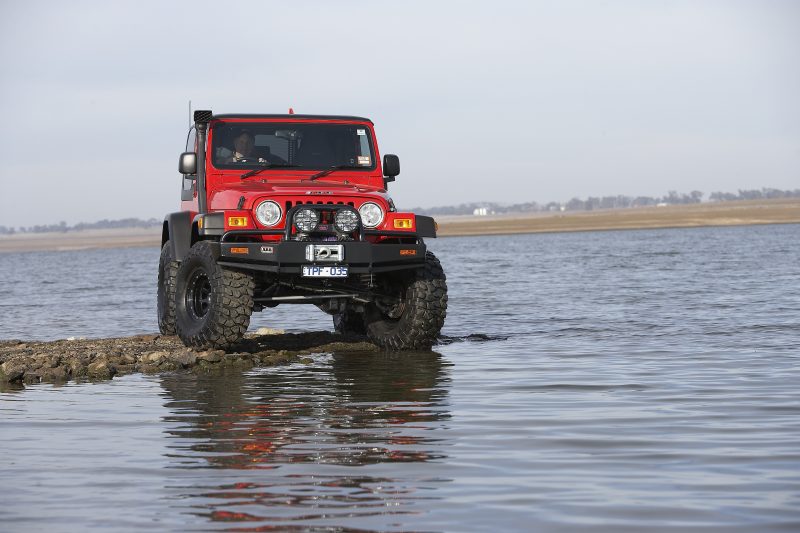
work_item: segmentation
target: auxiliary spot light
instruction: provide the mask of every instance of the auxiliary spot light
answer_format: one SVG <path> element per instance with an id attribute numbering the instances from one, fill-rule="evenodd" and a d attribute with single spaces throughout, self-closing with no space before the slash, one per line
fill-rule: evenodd
<path id="1" fill-rule="evenodd" d="M 359 217 L 357 213 L 348 209 L 341 209 L 336 213 L 334 223 L 336 228 L 343 233 L 351 233 L 358 227 L 359 221 Z"/>
<path id="2" fill-rule="evenodd" d="M 315 230 L 319 223 L 319 214 L 316 210 L 305 208 L 297 211 L 294 216 L 294 223 L 298 230 L 304 233 L 309 233 Z"/>

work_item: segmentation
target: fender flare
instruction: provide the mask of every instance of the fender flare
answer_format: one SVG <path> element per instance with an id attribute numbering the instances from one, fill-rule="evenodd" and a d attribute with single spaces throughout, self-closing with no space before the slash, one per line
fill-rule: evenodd
<path id="1" fill-rule="evenodd" d="M 171 246 L 174 259 L 180 262 L 188 253 L 192 244 L 192 223 L 191 212 L 181 212 L 171 213 L 166 216 L 163 224 L 162 235 L 162 246 L 169 240 Z"/>

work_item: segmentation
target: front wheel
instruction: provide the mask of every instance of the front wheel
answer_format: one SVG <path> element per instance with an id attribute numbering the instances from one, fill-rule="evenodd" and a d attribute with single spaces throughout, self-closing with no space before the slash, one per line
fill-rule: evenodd
<path id="1" fill-rule="evenodd" d="M 206 242 L 200 241 L 194 245 L 181 263 L 176 276 L 175 295 L 176 326 L 177 334 L 185 345 L 202 349 L 215 348 L 226 349 L 238 342 L 244 335 L 248 327 L 253 306 L 254 281 L 248 274 L 223 268 L 217 264 L 210 245 Z"/>
<path id="2" fill-rule="evenodd" d="M 439 261 L 432 252 L 427 252 L 424 267 L 416 271 L 412 276 L 403 278 L 385 278 L 380 284 L 379 290 L 381 294 L 375 302 L 366 306 L 364 317 L 368 337 L 379 346 L 394 350 L 404 350 L 430 348 L 436 341 L 445 321 L 447 305 L 447 292 L 446 277 Z"/>

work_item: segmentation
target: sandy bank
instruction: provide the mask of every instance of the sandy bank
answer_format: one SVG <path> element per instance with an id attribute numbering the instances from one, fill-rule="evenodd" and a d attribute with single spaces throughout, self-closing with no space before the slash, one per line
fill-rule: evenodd
<path id="1" fill-rule="evenodd" d="M 710 203 L 690 205 L 579 212 L 538 213 L 529 215 L 467 216 L 436 217 L 440 227 L 439 237 L 528 233 L 670 228 L 793 223 L 800 223 L 800 199 L 780 199 Z M 11 236 L 0 236 L 0 252 L 50 251 L 129 247 L 156 247 L 160 246 L 161 228 L 141 229 L 92 230 L 62 233 L 18 234 Z"/>
<path id="2" fill-rule="evenodd" d="M 106 248 L 143 247 L 159 247 L 161 242 L 161 228 L 154 228 L 146 229 L 137 228 L 129 229 L 86 230 L 73 232 L 59 233 L 40 233 L 16 234 L 9 236 L 0 236 L 0 252 L 53 251 L 61 251 Z"/>
<path id="3" fill-rule="evenodd" d="M 525 215 L 439 217 L 440 236 L 459 236 L 527 233 L 672 228 L 769 224 L 800 223 L 800 199 L 781 199 L 775 200 L 740 201 L 688 205 L 580 212 L 546 213 Z"/>
<path id="4" fill-rule="evenodd" d="M 258 366 L 267 366 L 297 362 L 310 363 L 309 354 L 331 352 L 376 352 L 379 348 L 360 337 L 353 337 L 327 332 L 312 332 L 296 334 L 273 333 L 264 335 L 249 335 L 229 351 L 218 350 L 198 351 L 186 348 L 176 336 L 144 335 L 123 338 L 64 340 L 45 342 L 21 341 L 0 341 L 0 390 L 24 383 L 55 382 L 110 379 L 115 376 L 137 372 L 157 373 L 182 369 L 201 371 L 231 367 L 242 370 Z"/>

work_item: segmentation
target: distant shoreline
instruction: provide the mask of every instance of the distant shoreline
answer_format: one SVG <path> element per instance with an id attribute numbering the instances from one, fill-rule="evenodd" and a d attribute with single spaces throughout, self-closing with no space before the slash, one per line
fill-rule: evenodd
<path id="1" fill-rule="evenodd" d="M 469 236 L 532 233 L 544 233 L 646 229 L 655 229 L 800 223 L 800 198 L 785 199 L 736 201 L 621 209 L 573 212 L 553 212 L 547 213 L 482 216 L 458 216 L 436 217 L 440 228 L 439 236 Z"/>
<path id="2" fill-rule="evenodd" d="M 580 212 L 559 212 L 478 216 L 437 216 L 440 237 L 496 235 L 512 234 L 674 228 L 800 223 L 800 198 L 786 199 L 738 201 Z M 161 227 L 146 229 L 139 228 L 123 229 L 87 230 L 62 233 L 30 233 L 0 236 L 0 252 L 57 251 L 133 247 L 159 247 L 161 237 Z"/>

